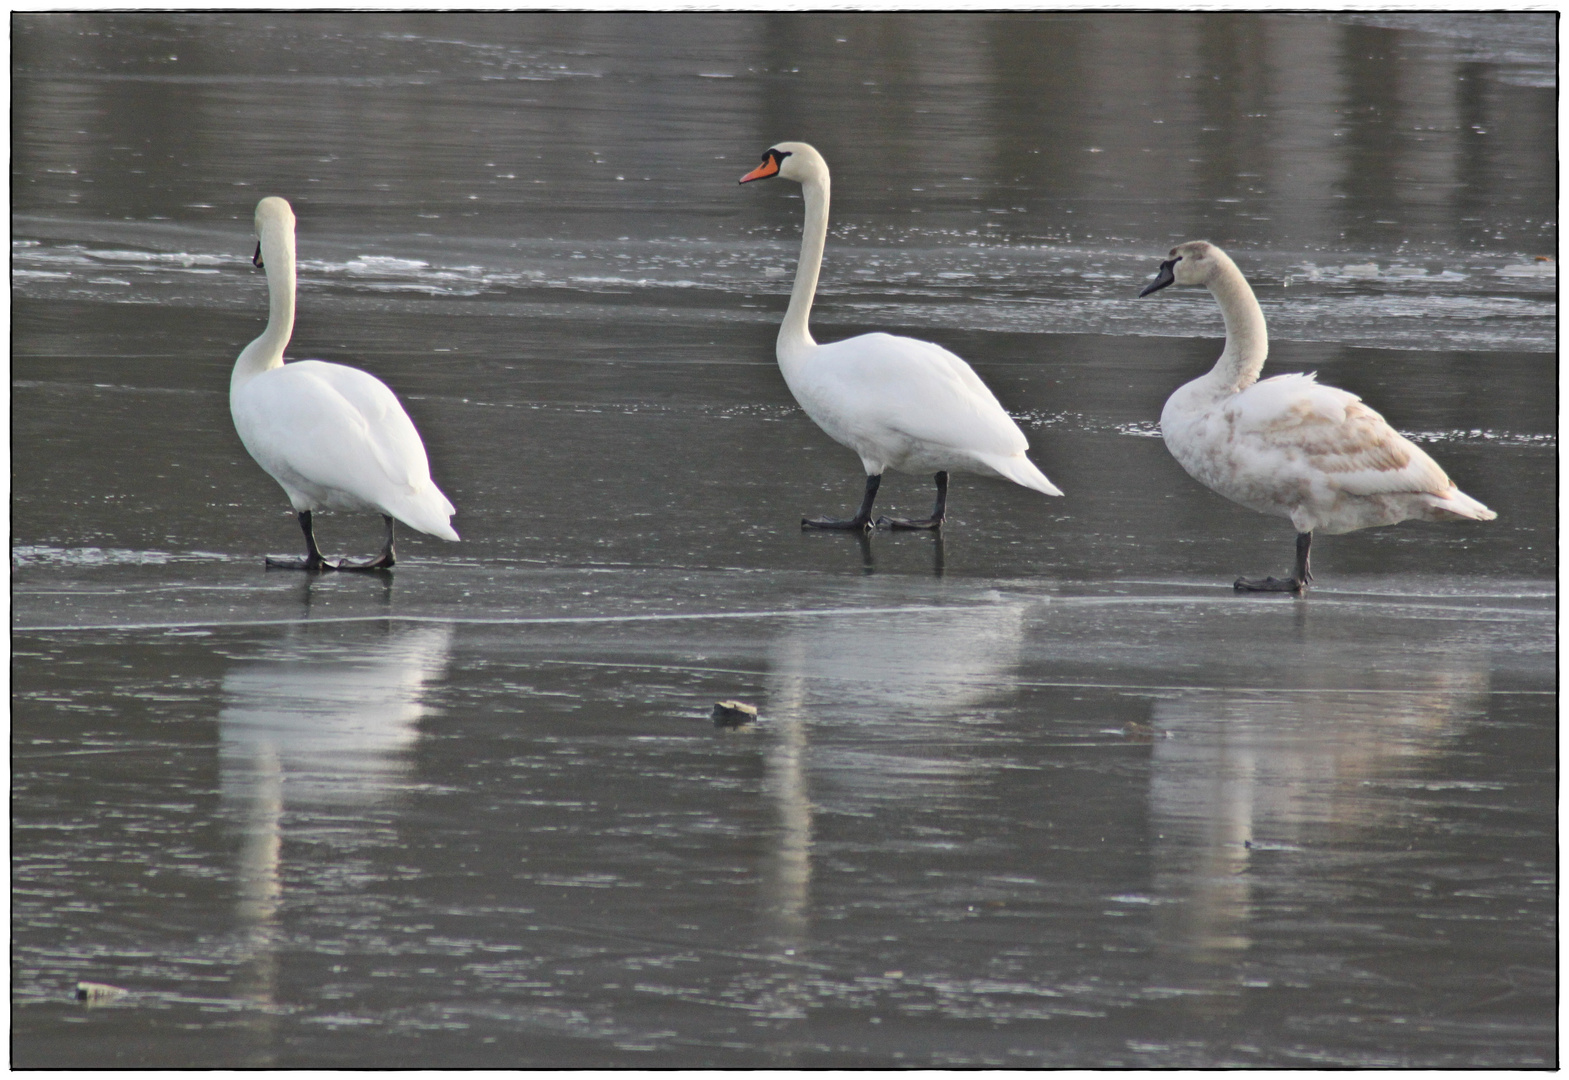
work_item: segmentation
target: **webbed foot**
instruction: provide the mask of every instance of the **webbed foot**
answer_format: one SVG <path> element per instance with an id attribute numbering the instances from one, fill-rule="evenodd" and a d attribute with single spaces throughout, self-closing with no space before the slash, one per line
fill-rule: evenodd
<path id="1" fill-rule="evenodd" d="M 337 570 L 341 567 L 322 557 L 317 552 L 302 559 L 277 559 L 270 556 L 265 557 L 265 566 L 269 568 L 297 570 L 318 573 Z"/>
<path id="2" fill-rule="evenodd" d="M 1238 578 L 1234 583 L 1234 590 L 1240 592 L 1281 592 L 1299 594 L 1304 591 L 1306 583 L 1295 578 L 1281 579 L 1272 576 L 1262 579 L 1254 579 Z"/>
<path id="3" fill-rule="evenodd" d="M 945 470 L 935 473 L 936 498 L 933 510 L 930 516 L 924 519 L 903 519 L 884 516 L 877 519 L 876 526 L 899 530 L 939 530 L 945 521 L 945 511 L 948 482 L 948 474 Z"/>
<path id="4" fill-rule="evenodd" d="M 895 530 L 936 530 L 941 528 L 945 519 L 940 517 L 932 517 L 924 519 L 905 519 L 882 516 L 877 519 L 875 525 L 880 528 L 887 528 Z"/>
<path id="5" fill-rule="evenodd" d="M 385 530 L 384 546 L 379 556 L 372 560 L 362 563 L 351 563 L 345 560 L 339 562 L 337 569 L 341 571 L 352 571 L 369 572 L 389 570 L 396 564 L 394 548 L 394 519 L 388 515 L 383 515 Z"/>
<path id="6" fill-rule="evenodd" d="M 384 554 L 375 559 L 362 563 L 352 563 L 345 560 L 339 562 L 335 568 L 340 571 L 350 571 L 371 572 L 391 569 L 395 564 L 395 559 L 389 555 Z"/>
<path id="7" fill-rule="evenodd" d="M 1296 539 L 1296 563 L 1294 575 L 1287 579 L 1279 579 L 1272 576 L 1261 579 L 1238 578 L 1234 583 L 1234 590 L 1240 592 L 1282 592 L 1301 595 L 1305 592 L 1307 583 L 1313 579 L 1310 567 L 1311 532 L 1299 532 Z"/>
<path id="8" fill-rule="evenodd" d="M 858 516 L 850 519 L 803 518 L 801 524 L 803 529 L 844 530 L 853 530 L 868 531 L 872 526 L 872 521 L 867 517 Z"/>
<path id="9" fill-rule="evenodd" d="M 871 511 L 880 483 L 880 475 L 868 475 L 862 503 L 855 516 L 849 519 L 813 518 L 802 518 L 802 529 L 847 530 L 852 531 L 856 530 L 865 531 L 872 527 Z"/>

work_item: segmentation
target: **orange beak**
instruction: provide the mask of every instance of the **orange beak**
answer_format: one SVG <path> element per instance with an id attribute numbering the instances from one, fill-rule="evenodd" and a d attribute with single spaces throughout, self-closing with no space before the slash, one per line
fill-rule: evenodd
<path id="1" fill-rule="evenodd" d="M 779 172 L 779 160 L 771 154 L 766 156 L 759 166 L 740 178 L 740 183 L 744 183 L 773 176 Z"/>

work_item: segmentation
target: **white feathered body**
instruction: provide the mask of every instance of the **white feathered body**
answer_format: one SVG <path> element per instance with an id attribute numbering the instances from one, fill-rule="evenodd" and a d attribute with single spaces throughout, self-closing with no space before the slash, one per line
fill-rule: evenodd
<path id="1" fill-rule="evenodd" d="M 1062 493 L 1027 459 L 1028 440 L 966 361 L 935 343 L 882 333 L 872 333 L 842 341 L 806 347 L 781 356 L 781 368 L 788 387 L 805 412 L 832 438 L 858 453 L 869 476 L 889 468 L 909 472 L 964 471 L 1000 477 L 1055 496 Z"/>
<path id="2" fill-rule="evenodd" d="M 765 164 L 742 178 L 742 183 L 774 174 L 801 184 L 804 204 L 801 254 L 789 304 L 776 342 L 776 355 L 786 383 L 803 410 L 833 439 L 857 452 L 869 477 L 890 469 L 911 472 L 963 471 L 1000 477 L 1049 495 L 1063 494 L 1026 456 L 1028 440 L 965 360 L 934 343 L 879 332 L 821 345 L 812 338 L 808 325 L 827 237 L 830 178 L 826 163 L 811 145 L 782 141 L 765 154 Z"/>
<path id="3" fill-rule="evenodd" d="M 430 478 L 427 455 L 415 427 L 392 390 L 375 377 L 359 369 L 321 361 L 294 361 L 263 371 L 231 386 L 231 412 L 240 438 L 255 460 L 283 487 L 296 511 L 323 509 L 384 513 L 418 530 L 452 541 L 459 538 L 448 521 L 455 509 Z"/>
<path id="4" fill-rule="evenodd" d="M 1298 532 L 1341 533 L 1413 519 L 1434 521 L 1462 519 L 1492 520 L 1497 514 L 1459 490 L 1430 456 L 1399 433 L 1354 394 L 1318 383 L 1312 374 L 1290 374 L 1264 379 L 1237 391 L 1212 372 L 1179 388 L 1168 400 L 1161 415 L 1161 433 L 1170 452 L 1190 475 L 1216 492 L 1252 510 L 1289 518 Z"/>
<path id="5" fill-rule="evenodd" d="M 432 481 L 423 441 L 392 390 L 371 374 L 343 365 L 311 360 L 284 363 L 283 354 L 292 334 L 296 295 L 295 216 L 286 200 L 269 196 L 258 203 L 256 214 L 258 249 L 268 280 L 269 316 L 266 330 L 239 354 L 230 379 L 230 406 L 237 432 L 249 453 L 285 490 L 296 512 L 323 510 L 369 511 L 387 515 L 423 532 L 450 540 L 460 539 L 449 523 L 455 508 Z"/>

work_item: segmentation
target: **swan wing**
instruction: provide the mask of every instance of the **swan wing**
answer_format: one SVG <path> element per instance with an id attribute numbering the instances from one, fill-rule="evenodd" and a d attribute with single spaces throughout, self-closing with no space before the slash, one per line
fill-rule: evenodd
<path id="1" fill-rule="evenodd" d="M 982 454 L 1008 456 L 1024 453 L 1028 446 L 1026 438 L 981 379 L 963 359 L 935 343 L 881 333 L 874 333 L 818 347 L 803 377 L 805 393 L 863 431 L 884 430 L 915 441 Z"/>
<path id="2" fill-rule="evenodd" d="M 1312 374 L 1291 374 L 1260 381 L 1232 398 L 1223 408 L 1224 418 L 1244 440 L 1274 454 L 1283 453 L 1328 478 L 1332 485 L 1352 495 L 1448 493 L 1456 486 L 1429 455 L 1393 429 L 1382 416 L 1349 392 L 1317 383 Z"/>
<path id="3" fill-rule="evenodd" d="M 421 530 L 443 536 L 450 528 L 444 518 L 455 511 L 430 479 L 428 461 L 420 436 L 392 390 L 378 379 L 358 369 L 317 361 L 296 361 L 258 376 L 246 384 L 240 410 L 247 442 L 269 471 L 296 476 L 319 488 L 341 492 L 393 515 Z"/>
<path id="4" fill-rule="evenodd" d="M 304 361 L 291 366 L 302 368 L 312 377 L 320 380 L 332 393 L 330 400 L 358 419 L 355 429 L 386 480 L 394 485 L 416 487 L 429 482 L 429 464 L 421 437 L 394 392 L 376 377 L 356 368 L 317 361 Z"/>

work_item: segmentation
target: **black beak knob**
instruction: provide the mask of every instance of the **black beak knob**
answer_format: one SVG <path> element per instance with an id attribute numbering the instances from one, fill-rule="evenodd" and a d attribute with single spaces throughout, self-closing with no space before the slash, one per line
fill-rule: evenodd
<path id="1" fill-rule="evenodd" d="M 261 246 L 260 242 L 258 241 L 255 252 L 252 259 L 253 265 L 259 268 L 264 268 Z"/>

